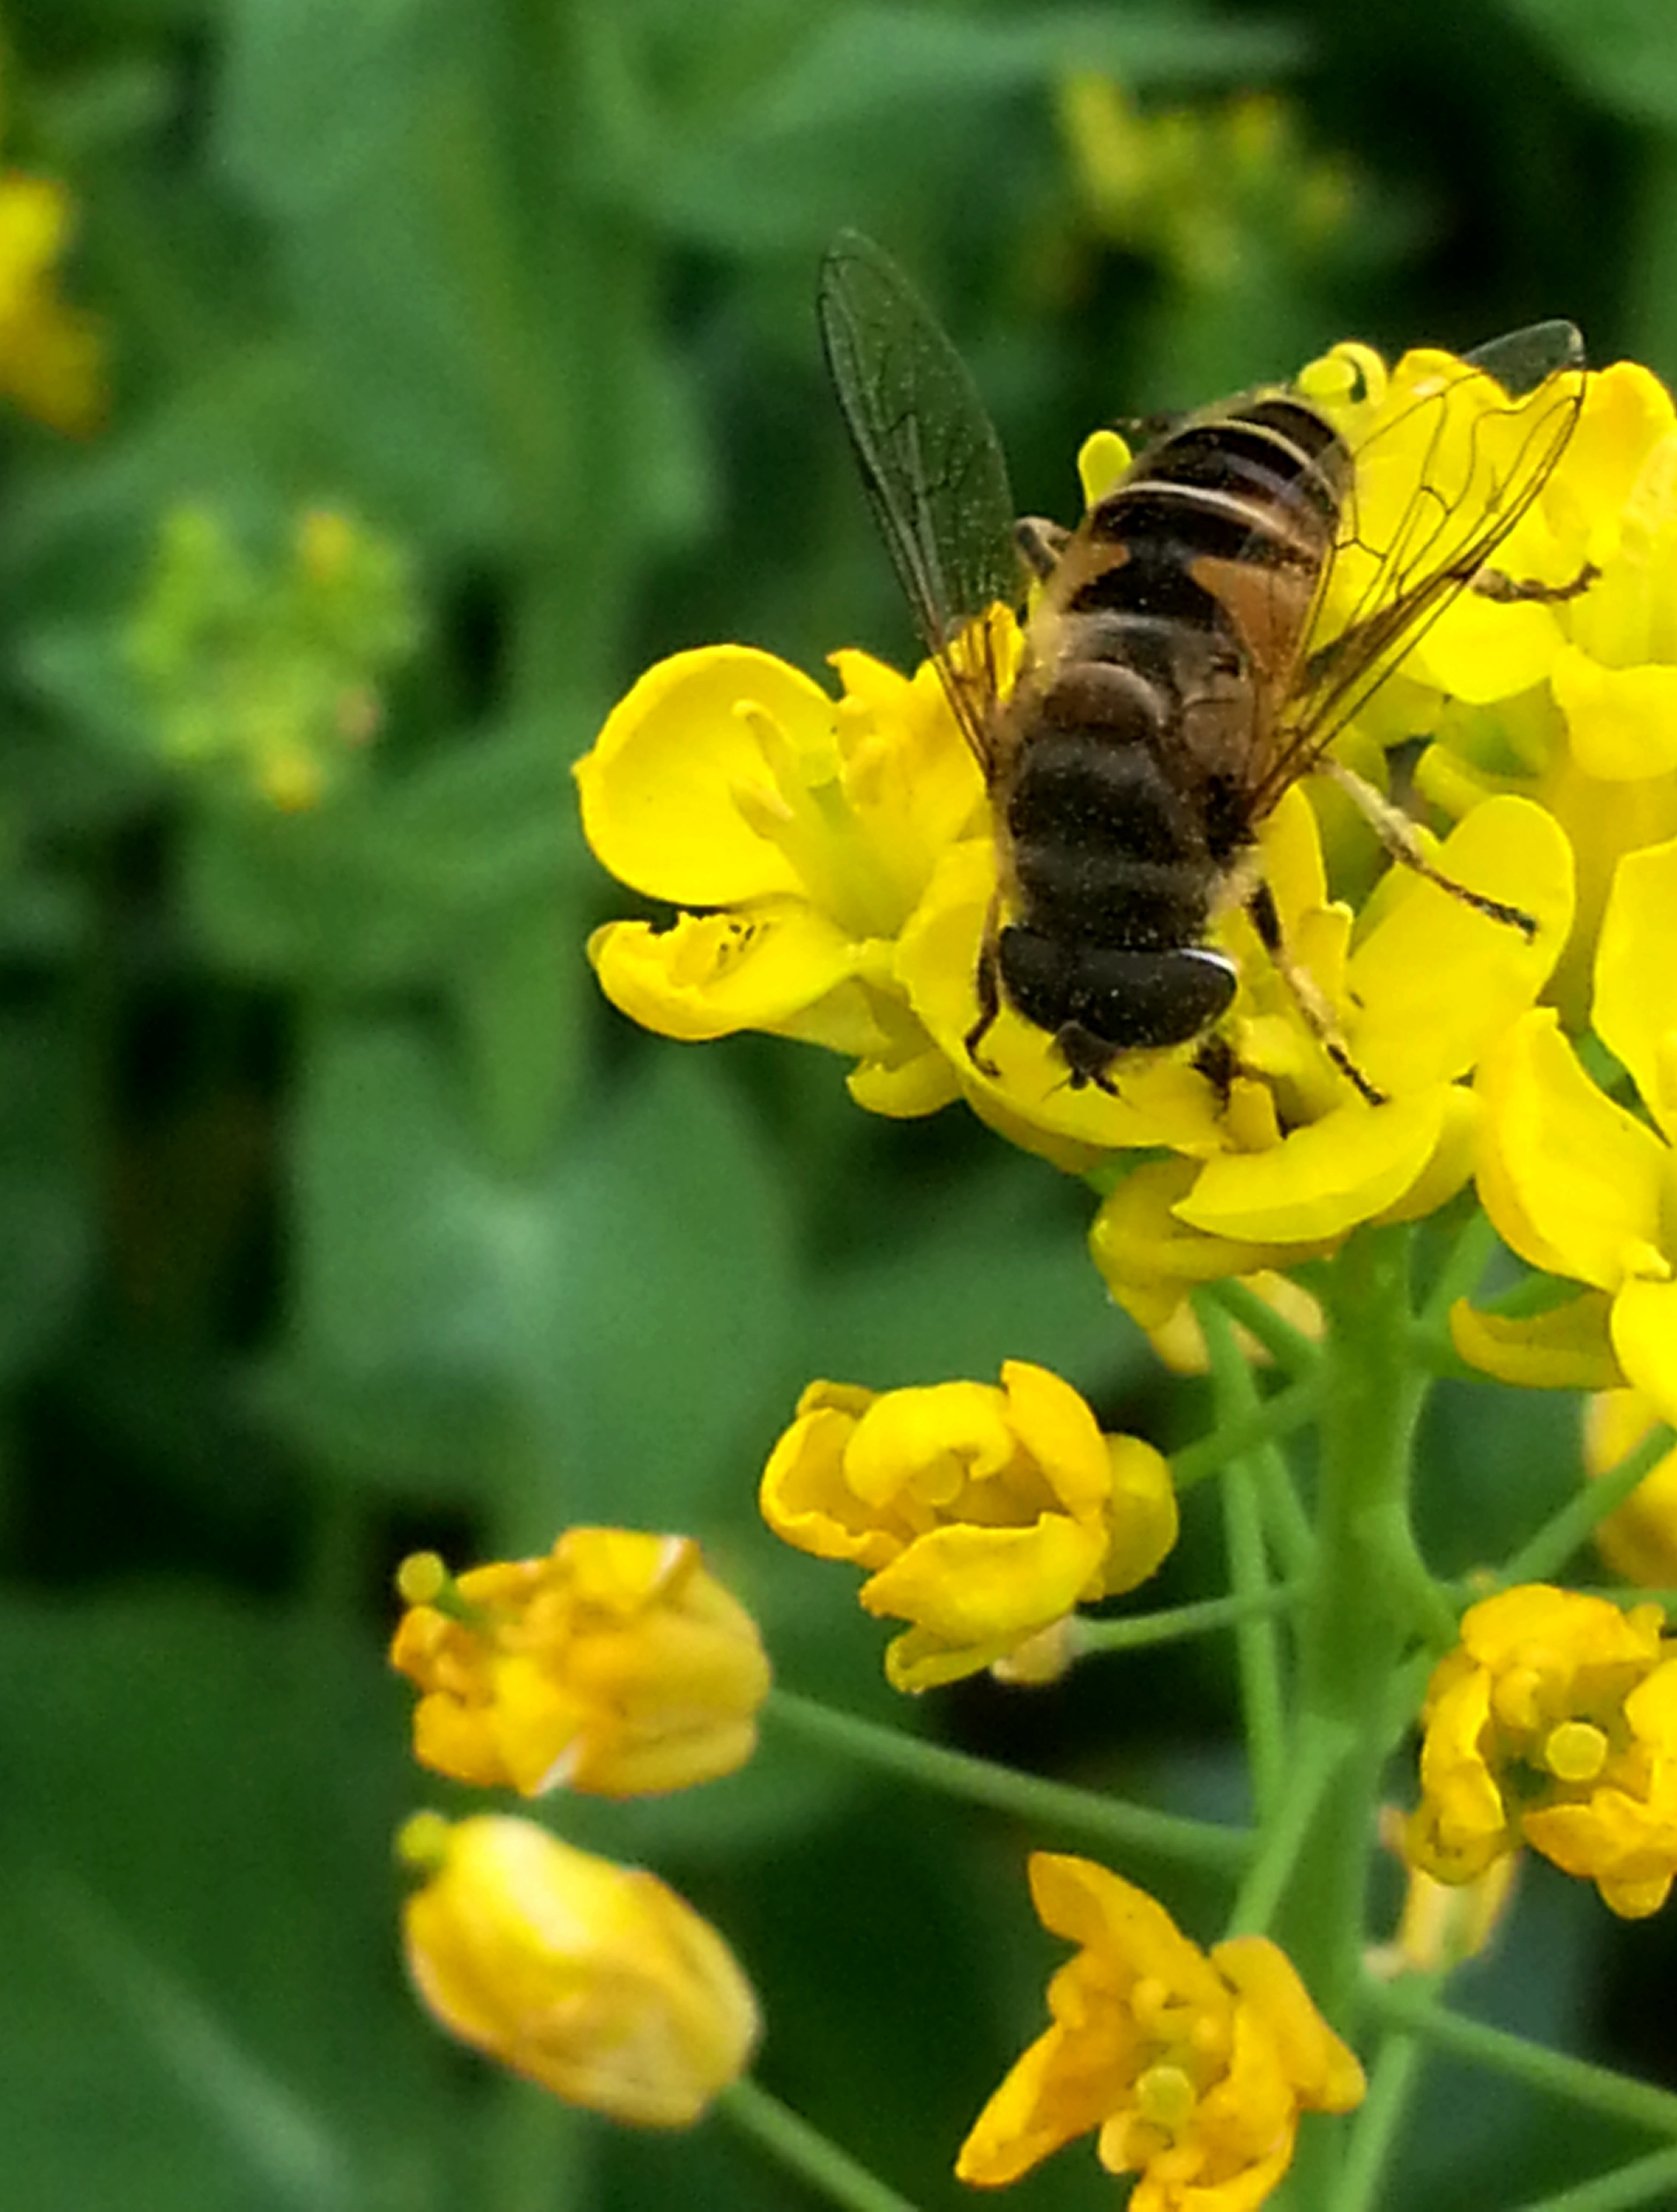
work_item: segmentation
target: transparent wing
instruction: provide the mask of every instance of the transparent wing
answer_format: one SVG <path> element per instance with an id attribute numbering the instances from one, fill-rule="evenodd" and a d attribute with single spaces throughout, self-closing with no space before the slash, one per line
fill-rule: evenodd
<path id="1" fill-rule="evenodd" d="M 1436 374 L 1416 375 L 1411 398 L 1353 452 L 1352 480 L 1334 552 L 1322 580 L 1281 740 L 1253 795 L 1254 813 L 1262 814 L 1328 746 L 1461 591 L 1469 586 L 1537 499 L 1571 437 L 1582 406 L 1585 378 L 1582 339 L 1571 324 L 1544 323 L 1493 342 L 1460 361 L 1440 354 Z"/>
<path id="2" fill-rule="evenodd" d="M 928 650 L 936 660 L 958 720 L 981 763 L 988 768 L 988 671 L 975 666 L 974 651 L 957 645 L 962 632 L 996 603 L 1017 604 L 1021 574 L 1013 541 L 1014 509 L 1003 452 L 972 379 L 945 332 L 896 264 L 880 247 L 859 233 L 843 232 L 823 258 L 817 309 L 827 363 L 870 504 Z"/>

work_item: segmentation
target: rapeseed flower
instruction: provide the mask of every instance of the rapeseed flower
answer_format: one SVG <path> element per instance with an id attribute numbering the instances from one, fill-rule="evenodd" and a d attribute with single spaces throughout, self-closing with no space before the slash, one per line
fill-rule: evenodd
<path id="1" fill-rule="evenodd" d="M 1045 1369 L 1017 1360 L 1003 1365 L 1000 1387 L 964 1381 L 879 1394 L 855 1386 L 817 1382 L 805 1390 L 763 1475 L 760 1500 L 765 1520 L 786 1541 L 820 1557 L 849 1560 L 871 1571 L 859 1596 L 866 1611 L 912 1624 L 887 1650 L 886 1673 L 896 1688 L 915 1692 L 959 1679 L 1015 1654 L 1083 1603 L 1133 1588 L 1154 1571 L 1176 1540 L 1178 1516 L 1164 1460 L 1139 1438 L 1103 1435 L 1082 1397 Z"/>
<path id="2" fill-rule="evenodd" d="M 434 1814 L 417 1814 L 402 1832 L 402 1854 L 428 1876 L 404 1907 L 407 1965 L 421 1998 L 447 2031 L 569 2102 L 641 2127 L 687 2127 L 745 2069 L 761 2028 L 751 1985 L 716 1930 L 656 1877 L 574 1849 L 526 1819 L 481 1816 L 451 1825 Z"/>
<path id="3" fill-rule="evenodd" d="M 1428 1873 L 1446 1882 L 1474 1881 L 1523 1841 L 1569 1874 L 1594 1881 L 1610 1909 L 1628 1918 L 1656 1911 L 1677 1875 L 1677 1663 L 1662 1638 L 1662 1609 L 1651 1602 L 1625 1611 L 1605 1600 L 1542 1585 L 1525 1585 L 1483 1601 L 1462 1616 L 1460 1644 L 1436 1668 L 1427 1694 L 1420 1764 L 1422 1801 L 1407 1829 L 1407 1855 Z"/>
<path id="4" fill-rule="evenodd" d="M 1322 2020 L 1285 1954 L 1264 1936 L 1237 1937 L 1201 1952 L 1152 1898 L 1101 1866 L 1078 1857 L 1036 1853 L 1029 1867 L 1033 1899 L 1044 1925 L 1081 1947 L 1048 1985 L 1054 2025 L 1021 2057 L 981 2114 L 958 2156 L 957 2177 L 977 2186 L 1005 2186 L 1078 2136 L 1096 2130 L 1100 2162 L 1110 2173 L 1138 2175 L 1130 2212 L 1250 2212 L 1273 2191 L 1291 2162 L 1301 2111 L 1347 2112 L 1360 2102 L 1366 2085 L 1358 2059 Z"/>
<path id="5" fill-rule="evenodd" d="M 546 1558 L 483 1565 L 450 1583 L 433 1555 L 417 1555 L 404 1567 L 404 1590 L 413 1599 L 391 1644 L 392 1662 L 422 1690 L 414 1720 L 414 1753 L 422 1764 L 463 1782 L 538 1795 L 562 1787 L 609 1798 L 668 1792 L 727 1774 L 744 1764 L 756 1747 L 756 1714 L 769 1688 L 770 1669 L 753 1619 L 708 1571 L 692 1539 L 597 1527 L 567 1529 Z"/>

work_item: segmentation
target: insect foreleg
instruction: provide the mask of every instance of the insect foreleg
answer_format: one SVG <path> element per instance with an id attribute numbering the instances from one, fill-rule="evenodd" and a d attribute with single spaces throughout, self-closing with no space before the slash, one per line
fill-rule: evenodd
<path id="1" fill-rule="evenodd" d="M 1358 806 L 1391 857 L 1454 897 L 1494 921 L 1518 930 L 1528 944 L 1534 939 L 1538 926 L 1534 918 L 1519 908 L 1471 889 L 1436 868 L 1426 858 L 1410 818 L 1365 780 L 1330 756 L 1317 763 L 1320 771 L 1331 778 Z"/>
<path id="2" fill-rule="evenodd" d="M 1062 526 L 1044 518 L 1030 516 L 1019 519 L 1015 524 L 1013 533 L 1015 547 L 1031 576 L 1038 582 L 1046 582 L 1055 568 L 1072 533 Z"/>
<path id="3" fill-rule="evenodd" d="M 1001 1001 L 998 946 L 999 892 L 989 903 L 975 976 L 976 994 L 980 1009 L 979 1017 L 963 1039 L 969 1058 L 980 1073 L 993 1080 L 1000 1077 L 1000 1069 L 992 1060 L 981 1054 L 978 1048 L 1000 1013 Z"/>

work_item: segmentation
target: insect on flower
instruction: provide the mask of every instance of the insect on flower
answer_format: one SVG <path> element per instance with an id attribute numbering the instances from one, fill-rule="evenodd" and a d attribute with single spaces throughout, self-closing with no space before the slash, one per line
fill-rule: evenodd
<path id="1" fill-rule="evenodd" d="M 1255 830 L 1293 781 L 1319 769 L 1348 788 L 1394 857 L 1501 924 L 1534 935 L 1532 918 L 1432 870 L 1406 815 L 1328 755 L 1334 740 L 1457 593 L 1471 587 L 1498 599 L 1574 597 L 1594 571 L 1557 586 L 1513 580 L 1486 565 L 1539 495 L 1571 435 L 1584 392 L 1582 340 L 1568 322 L 1540 323 L 1443 366 L 1354 447 L 1322 409 L 1297 389 L 1269 386 L 1182 418 L 1145 447 L 1073 531 L 1015 514 L 1005 459 L 976 388 L 951 341 L 890 256 L 860 234 L 843 233 L 822 263 L 817 307 L 827 362 L 876 520 L 990 795 L 1000 866 L 975 974 L 978 1014 L 964 1041 L 975 1066 L 994 1074 L 981 1048 L 1005 1005 L 1052 1036 L 1072 1085 L 1114 1091 L 1113 1066 L 1126 1053 L 1200 1042 L 1196 1064 L 1224 1090 L 1237 1062 L 1216 1027 L 1237 989 L 1233 962 L 1204 941 L 1220 915 L 1243 904 L 1315 1036 L 1364 1098 L 1381 1100 L 1345 1048 L 1323 994 L 1289 955 L 1256 854 Z M 1000 681 L 990 610 L 1015 604 L 1035 578 L 1022 664 L 1010 689 Z M 1401 500 L 1369 492 L 1384 462 L 1416 453 L 1420 462 Z"/>

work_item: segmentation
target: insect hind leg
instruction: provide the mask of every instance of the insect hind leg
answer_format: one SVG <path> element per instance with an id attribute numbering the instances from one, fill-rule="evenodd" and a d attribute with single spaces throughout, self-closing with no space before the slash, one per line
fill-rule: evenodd
<path id="1" fill-rule="evenodd" d="M 991 898 L 974 979 L 980 1011 L 979 1017 L 966 1033 L 963 1042 L 969 1058 L 978 1072 L 992 1080 L 999 1078 L 1000 1070 L 995 1061 L 980 1053 L 980 1045 L 1000 1016 L 1001 1001 L 999 957 L 999 932 L 1000 896 Z"/>
<path id="2" fill-rule="evenodd" d="M 1329 756 L 1318 763 L 1319 771 L 1331 778 L 1351 799 L 1369 822 L 1391 858 L 1474 910 L 1499 923 L 1516 929 L 1528 944 L 1535 940 L 1538 927 L 1535 918 L 1520 908 L 1472 889 L 1435 867 L 1425 855 L 1410 817 L 1355 772 Z"/>
<path id="3" fill-rule="evenodd" d="M 1346 1046 L 1332 1008 L 1312 975 L 1292 958 L 1286 947 L 1272 893 L 1267 883 L 1260 881 L 1247 897 L 1246 910 L 1272 962 L 1287 988 L 1308 1027 L 1328 1058 L 1370 1105 L 1384 1104 L 1387 1097 L 1361 1071 Z"/>

